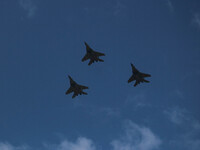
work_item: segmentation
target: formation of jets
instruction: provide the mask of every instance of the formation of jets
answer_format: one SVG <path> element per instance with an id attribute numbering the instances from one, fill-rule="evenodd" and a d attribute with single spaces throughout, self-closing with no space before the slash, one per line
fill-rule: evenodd
<path id="1" fill-rule="evenodd" d="M 90 59 L 88 65 L 90 65 L 95 62 L 103 62 L 105 61 L 99 58 L 101 56 L 105 56 L 105 54 L 103 53 L 98 52 L 93 50 L 86 42 L 84 42 L 86 47 L 86 53 L 84 57 L 82 58 L 82 62 L 86 61 L 86 60 Z M 132 71 L 132 75 L 129 79 L 128 82 L 129 83 L 135 80 L 134 87 L 141 83 L 145 82 L 148 83 L 150 82 L 144 78 L 147 77 L 151 77 L 151 75 L 149 74 L 143 73 L 136 69 L 136 68 L 131 62 Z M 74 98 L 79 95 L 83 95 L 81 94 L 87 95 L 87 93 L 82 90 L 87 89 L 89 88 L 86 86 L 81 85 L 77 84 L 68 74 L 68 77 L 70 81 L 70 86 L 68 90 L 67 89 L 66 94 L 70 94 L 70 93 L 74 92 L 72 98 Z"/>

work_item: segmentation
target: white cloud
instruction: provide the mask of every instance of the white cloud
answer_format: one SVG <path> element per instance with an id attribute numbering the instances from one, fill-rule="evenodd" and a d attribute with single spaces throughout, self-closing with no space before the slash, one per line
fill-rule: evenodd
<path id="1" fill-rule="evenodd" d="M 182 109 L 181 109 L 178 107 L 175 108 L 167 110 L 164 111 L 164 114 L 167 115 L 167 116 L 170 120 L 172 122 L 175 124 L 182 124 L 183 122 L 183 121 L 187 120 L 187 116 L 184 114 L 186 114 L 186 110 Z"/>
<path id="2" fill-rule="evenodd" d="M 194 22 L 195 24 L 200 30 L 200 14 L 199 13 L 195 13 L 197 14 L 194 14 L 193 20 L 193 24 Z"/>
<path id="3" fill-rule="evenodd" d="M 29 13 L 27 15 L 29 18 L 34 16 L 36 12 L 37 8 L 35 4 L 34 4 L 32 0 L 19 0 L 19 3 L 22 8 Z"/>
<path id="4" fill-rule="evenodd" d="M 62 141 L 60 144 L 56 145 L 50 145 L 46 144 L 45 146 L 45 150 L 96 150 L 94 143 L 92 142 L 93 141 L 84 137 L 80 137 L 75 141 L 77 142 L 71 142 L 67 140 Z"/>
<path id="5" fill-rule="evenodd" d="M 159 148 L 160 144 L 161 146 L 161 141 L 150 129 L 146 127 L 142 127 L 130 121 L 127 121 L 125 132 L 125 136 L 124 134 L 120 139 L 113 140 L 111 143 L 111 146 L 112 144 L 114 150 L 153 150 Z"/>
<path id="6" fill-rule="evenodd" d="M 117 139 L 115 139 L 110 142 L 112 150 L 154 150 L 160 147 L 161 141 L 149 128 L 137 125 L 131 121 L 127 121 L 125 125 L 125 133 L 121 138 Z M 43 146 L 39 148 L 35 148 L 27 146 L 14 146 L 8 143 L 1 143 L 0 141 L 0 150 L 50 150 L 97 150 L 97 149 L 93 141 L 87 138 L 83 137 L 79 137 L 76 141 L 73 142 L 66 139 L 62 140 L 59 144 L 51 144 L 47 143 L 43 144 Z"/>
<path id="7" fill-rule="evenodd" d="M 29 147 L 25 146 L 14 146 L 6 142 L 5 143 L 1 142 L 0 143 L 0 150 L 29 150 Z"/>
<path id="8" fill-rule="evenodd" d="M 94 143 L 89 139 L 88 139 L 84 137 L 79 137 L 75 142 L 67 141 L 69 140 L 64 140 L 59 144 L 53 144 L 55 145 L 49 144 L 43 144 L 45 145 L 41 148 L 38 149 L 43 150 L 96 150 Z M 0 141 L 0 150 L 35 150 L 35 148 L 32 148 L 28 146 L 14 146 L 8 143 L 1 143 Z"/>
<path id="9" fill-rule="evenodd" d="M 170 143 L 174 146 L 182 149 L 183 150 L 189 150 L 187 149 L 194 150 L 199 150 L 200 144 L 200 137 L 199 139 L 200 131 L 200 122 L 193 117 L 187 110 L 177 107 L 164 111 L 164 112 L 172 123 L 179 126 L 179 130 L 183 131 L 182 132 L 181 134 L 175 135 L 173 136 L 177 137 L 175 139 L 171 139 Z M 176 134 L 175 132 L 174 134 Z"/>

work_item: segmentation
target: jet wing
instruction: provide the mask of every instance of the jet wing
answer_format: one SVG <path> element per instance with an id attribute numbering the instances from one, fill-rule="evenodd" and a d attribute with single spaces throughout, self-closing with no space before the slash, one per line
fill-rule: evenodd
<path id="1" fill-rule="evenodd" d="M 86 86 L 80 85 L 78 86 L 82 89 L 88 89 L 88 87 Z"/>
<path id="2" fill-rule="evenodd" d="M 105 56 L 105 54 L 104 53 L 96 52 L 94 53 L 98 56 Z"/>
<path id="3" fill-rule="evenodd" d="M 66 94 L 68 94 L 72 92 L 73 92 L 73 90 L 71 86 L 66 92 Z"/>
<path id="4" fill-rule="evenodd" d="M 129 78 L 128 83 L 129 83 L 135 80 L 135 77 L 133 75 Z"/>
<path id="5" fill-rule="evenodd" d="M 151 75 L 149 74 L 141 73 L 142 77 L 151 77 Z"/>
<path id="6" fill-rule="evenodd" d="M 89 54 L 87 54 L 82 58 L 82 62 L 88 60 L 89 58 Z"/>

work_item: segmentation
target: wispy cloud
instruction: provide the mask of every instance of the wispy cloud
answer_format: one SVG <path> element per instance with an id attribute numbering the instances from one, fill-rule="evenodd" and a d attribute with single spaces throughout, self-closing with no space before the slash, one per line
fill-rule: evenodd
<path id="1" fill-rule="evenodd" d="M 179 128 L 181 131 L 182 129 L 182 134 L 176 135 L 175 136 L 177 137 L 169 142 L 174 146 L 182 149 L 183 150 L 189 150 L 187 149 L 194 150 L 198 150 L 200 146 L 200 137 L 199 139 L 200 131 L 200 122 L 193 117 L 187 110 L 177 107 L 164 111 L 164 112 L 172 123 L 180 127 Z"/>
<path id="2" fill-rule="evenodd" d="M 175 124 L 179 125 L 183 123 L 184 121 L 188 119 L 186 115 L 186 110 L 182 109 L 178 107 L 174 108 L 167 110 L 164 111 L 164 114 L 167 115 L 167 116 L 171 122 L 173 122 Z"/>
<path id="3" fill-rule="evenodd" d="M 115 5 L 114 6 L 114 15 L 116 16 L 120 14 L 124 9 L 125 11 L 126 6 L 119 0 L 117 0 Z"/>
<path id="4" fill-rule="evenodd" d="M 167 1 L 167 5 L 169 9 L 170 12 L 174 12 L 174 7 L 171 1 L 172 0 L 165 0 Z"/>
<path id="5" fill-rule="evenodd" d="M 118 109 L 116 109 L 108 107 L 102 107 L 104 108 L 100 108 L 100 112 L 104 113 L 108 116 L 113 117 L 119 117 L 120 115 L 120 113 Z"/>
<path id="6" fill-rule="evenodd" d="M 0 150 L 29 150 L 31 149 L 27 146 L 14 146 L 6 142 L 2 143 L 4 142 L 0 142 Z"/>
<path id="7" fill-rule="evenodd" d="M 19 0 L 19 3 L 22 8 L 26 11 L 27 11 L 27 17 L 29 18 L 34 16 L 36 12 L 37 8 L 35 4 L 32 0 Z"/>
<path id="8" fill-rule="evenodd" d="M 161 141 L 150 129 L 146 127 L 140 126 L 136 124 L 131 121 L 127 121 L 126 123 L 125 130 L 125 135 L 124 135 L 119 139 L 117 139 L 112 141 L 111 144 L 113 146 L 113 150 L 153 150 L 159 148 L 160 144 L 161 146 Z"/>
<path id="9" fill-rule="evenodd" d="M 149 128 L 137 125 L 137 124 L 129 120 L 125 122 L 125 134 L 123 134 L 121 138 L 118 138 L 111 140 L 110 145 L 111 143 L 111 150 L 153 150 L 157 149 L 161 145 L 161 141 Z M 75 141 L 70 141 L 66 139 L 62 140 L 60 143 L 56 144 L 46 143 L 41 147 L 37 148 L 26 146 L 14 146 L 9 143 L 1 143 L 0 141 L 0 150 L 36 150 L 34 149 L 43 150 L 98 150 L 96 145 L 95 144 L 92 140 L 85 137 L 80 137 Z"/>
<path id="10" fill-rule="evenodd" d="M 49 145 L 45 144 L 45 146 L 46 150 L 96 150 L 94 143 L 89 139 L 88 139 L 84 137 L 79 137 L 76 142 L 71 142 L 67 140 L 62 141 L 60 144 L 56 145 Z"/>
<path id="11" fill-rule="evenodd" d="M 197 14 L 194 14 L 192 21 L 200 30 L 200 13 L 195 13 Z"/>
<path id="12" fill-rule="evenodd" d="M 175 96 L 176 94 L 178 98 L 179 96 L 180 99 L 184 99 L 185 98 L 184 94 L 181 90 L 177 89 L 174 91 Z"/>
<path id="13" fill-rule="evenodd" d="M 74 142 L 72 142 L 68 140 L 64 140 L 59 144 L 44 144 L 44 146 L 38 149 L 41 150 L 96 150 L 94 143 L 89 139 L 88 139 L 84 137 L 80 137 Z M 35 148 L 32 148 L 28 146 L 14 146 L 8 143 L 0 143 L 0 150 L 35 150 Z"/>
<path id="14" fill-rule="evenodd" d="M 125 103 L 125 105 L 130 106 L 130 105 L 134 107 L 134 109 L 137 109 L 145 107 L 149 107 L 152 106 L 148 103 L 147 98 L 148 100 L 147 95 L 145 92 L 141 92 L 139 93 L 134 95 L 130 95 L 126 98 Z"/>

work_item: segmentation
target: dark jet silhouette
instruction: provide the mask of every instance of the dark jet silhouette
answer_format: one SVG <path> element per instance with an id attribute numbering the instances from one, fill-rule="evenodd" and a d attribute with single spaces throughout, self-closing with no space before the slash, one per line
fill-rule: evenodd
<path id="1" fill-rule="evenodd" d="M 133 75 L 129 78 L 128 83 L 132 82 L 132 81 L 136 80 L 135 84 L 133 85 L 136 86 L 139 84 L 140 84 L 140 82 L 144 83 L 142 82 L 148 82 L 146 83 L 150 82 L 144 79 L 146 77 L 151 77 L 151 75 L 149 74 L 142 73 L 138 71 L 132 63 L 131 62 L 132 71 Z"/>
<path id="2" fill-rule="evenodd" d="M 101 61 L 99 62 L 104 62 L 104 60 L 100 59 L 99 56 L 105 56 L 105 54 L 103 53 L 97 52 L 95 51 L 91 48 L 90 47 L 86 42 L 84 42 L 85 44 L 87 53 L 86 54 L 82 59 L 82 63 L 83 62 L 89 59 L 90 59 L 89 63 L 87 64 L 90 65 L 96 61 L 96 62 Z"/>
<path id="3" fill-rule="evenodd" d="M 83 86 L 78 84 L 68 75 L 70 82 L 70 87 L 66 92 L 66 94 L 68 94 L 72 92 L 74 92 L 73 96 L 71 97 L 73 98 L 79 95 L 79 94 L 82 95 L 82 94 L 87 95 L 87 93 L 82 91 L 84 90 L 82 89 L 88 89 L 88 87 L 87 86 Z"/>

